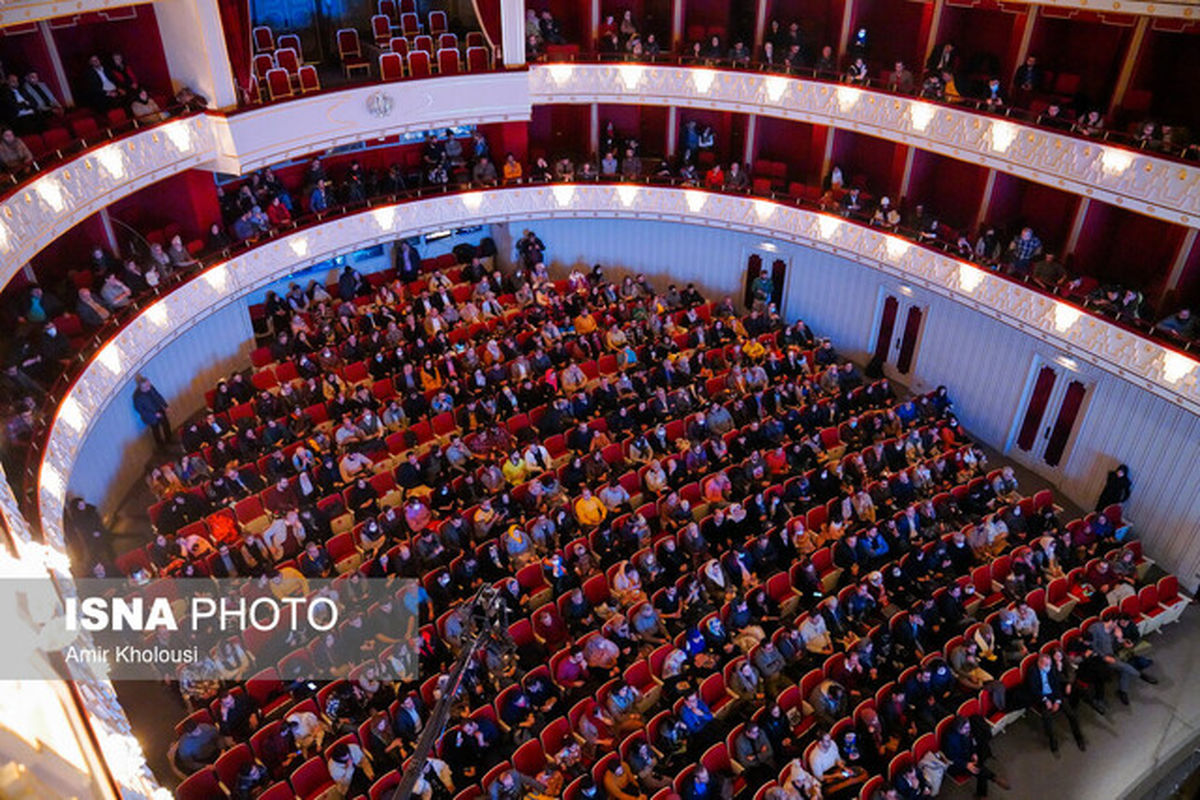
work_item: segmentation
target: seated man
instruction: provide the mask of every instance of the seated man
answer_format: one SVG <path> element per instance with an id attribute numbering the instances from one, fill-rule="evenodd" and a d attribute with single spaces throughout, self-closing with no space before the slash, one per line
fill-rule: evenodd
<path id="1" fill-rule="evenodd" d="M 1031 708 L 1039 715 L 1052 752 L 1058 752 L 1058 741 L 1054 731 L 1053 722 L 1054 716 L 1061 710 L 1067 718 L 1070 729 L 1077 745 L 1081 751 L 1086 750 L 1086 744 L 1080 729 L 1076 713 L 1068 701 L 1067 694 L 1070 688 L 1061 672 L 1056 668 L 1051 654 L 1043 652 L 1038 656 L 1036 664 L 1027 673 L 1025 683 L 1030 698 Z"/>

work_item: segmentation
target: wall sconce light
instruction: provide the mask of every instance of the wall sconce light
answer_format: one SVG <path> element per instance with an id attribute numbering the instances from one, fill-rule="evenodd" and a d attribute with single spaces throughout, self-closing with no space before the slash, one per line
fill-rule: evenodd
<path id="1" fill-rule="evenodd" d="M 169 319 L 169 315 L 167 305 L 167 301 L 165 298 L 155 303 L 148 308 L 146 312 L 147 319 L 157 327 L 161 328 L 166 326 Z"/>
<path id="2" fill-rule="evenodd" d="M 116 341 L 111 341 L 97 354 L 96 361 L 99 363 L 113 375 L 120 375 L 122 368 L 122 355 Z"/>
<path id="3" fill-rule="evenodd" d="M 575 186 L 572 184 L 552 184 L 552 193 L 558 206 L 566 208 L 570 205 L 575 194 Z"/>
<path id="4" fill-rule="evenodd" d="M 228 278 L 225 264 L 220 264 L 210 269 L 204 273 L 204 280 L 211 288 L 219 292 L 223 292 L 225 290 Z"/>
<path id="5" fill-rule="evenodd" d="M 844 113 L 850 110 L 853 106 L 857 104 L 862 94 L 862 90 L 854 87 L 842 85 L 837 87 L 835 91 L 838 105 L 840 110 Z"/>
<path id="6" fill-rule="evenodd" d="M 59 504 L 63 503 L 65 492 L 65 485 L 62 476 L 55 467 L 47 460 L 43 460 L 39 472 L 39 482 L 42 491 L 48 493 L 51 499 Z"/>
<path id="7" fill-rule="evenodd" d="M 693 213 L 699 213 L 707 203 L 708 197 L 706 193 L 692 189 L 684 191 L 685 200 L 689 209 Z"/>
<path id="8" fill-rule="evenodd" d="M 1113 147 L 1104 147 L 1101 152 L 1101 168 L 1104 173 L 1113 176 L 1118 176 L 1124 173 L 1133 163 L 1133 155 L 1125 150 Z"/>
<path id="9" fill-rule="evenodd" d="M 898 287 L 898 292 L 903 295 L 907 297 L 912 297 L 914 294 L 912 287 L 908 285 L 902 284 Z"/>
<path id="10" fill-rule="evenodd" d="M 1179 383 L 1196 369 L 1197 365 L 1196 361 L 1178 352 L 1168 350 L 1163 352 L 1162 363 L 1162 376 L 1168 382 L 1174 384 Z"/>
<path id="11" fill-rule="evenodd" d="M 701 68 L 691 70 L 694 88 L 699 94 L 707 94 L 715 80 L 716 74 L 714 70 Z"/>
<path id="12" fill-rule="evenodd" d="M 622 64 L 617 67 L 618 74 L 627 91 L 631 92 L 636 91 L 640 83 L 644 73 L 644 68 L 640 64 Z"/>
<path id="13" fill-rule="evenodd" d="M 824 239 L 831 240 L 841 226 L 841 221 L 836 218 L 826 215 L 822 215 L 817 217 L 817 223 L 820 234 Z"/>
<path id="14" fill-rule="evenodd" d="M 639 192 L 638 187 L 630 184 L 622 184 L 617 187 L 617 195 L 622 205 L 626 207 L 631 207 Z"/>
<path id="15" fill-rule="evenodd" d="M 0 251 L 6 251 L 9 249 L 10 241 L 10 231 L 8 225 L 1 220 L 0 221 Z"/>
<path id="16" fill-rule="evenodd" d="M 936 109 L 931 105 L 927 103 L 914 101 L 909 104 L 909 115 L 911 124 L 914 130 L 924 132 L 936 113 Z"/>
<path id="17" fill-rule="evenodd" d="M 40 198 L 56 213 L 63 213 L 66 203 L 62 188 L 55 176 L 46 176 L 35 182 L 35 189 Z"/>
<path id="18" fill-rule="evenodd" d="M 770 102 L 778 102 L 788 86 L 788 80 L 782 76 L 778 75 L 771 75 L 764 79 L 764 90 L 766 95 Z"/>
<path id="19" fill-rule="evenodd" d="M 760 221 L 764 222 L 771 218 L 774 214 L 776 209 L 775 204 L 763 199 L 757 199 L 753 202 L 756 215 Z"/>
<path id="20" fill-rule="evenodd" d="M 1054 325 L 1057 331 L 1061 333 L 1065 333 L 1079 320 L 1082 315 L 1082 311 L 1070 305 L 1056 301 L 1054 309 Z"/>
<path id="21" fill-rule="evenodd" d="M 289 247 L 296 256 L 302 258 L 307 256 L 309 252 L 309 243 L 306 237 L 291 237 L 289 240 Z"/>
<path id="22" fill-rule="evenodd" d="M 1017 127 L 1011 123 L 1000 120 L 996 120 L 991 123 L 989 130 L 991 142 L 990 143 L 991 149 L 996 152 L 1003 153 L 1007 152 L 1017 135 Z"/>
<path id="23" fill-rule="evenodd" d="M 961 289 L 969 293 L 974 291 L 984 280 L 985 276 L 983 271 L 972 265 L 961 263 L 958 266 L 958 281 Z"/>
<path id="24" fill-rule="evenodd" d="M 885 245 L 888 256 L 893 260 L 899 260 L 908 252 L 911 247 L 911 243 L 897 236 L 889 235 L 885 237 Z"/>
<path id="25" fill-rule="evenodd" d="M 179 120 L 165 126 L 164 131 L 165 135 L 175 148 L 181 153 L 192 149 L 193 145 L 193 133 L 190 126 L 186 120 Z"/>
<path id="26" fill-rule="evenodd" d="M 394 206 L 384 206 L 372 210 L 372 216 L 376 224 L 381 231 L 390 231 L 394 226 L 397 213 L 397 208 Z"/>
<path id="27" fill-rule="evenodd" d="M 73 395 L 68 395 L 60 406 L 58 414 L 58 420 L 62 422 L 74 432 L 77 434 L 81 432 L 85 425 L 82 409 Z"/>
<path id="28" fill-rule="evenodd" d="M 126 160 L 120 144 L 111 144 L 95 152 L 95 157 L 98 164 L 111 178 L 118 181 L 124 178 L 126 171 Z"/>
<path id="29" fill-rule="evenodd" d="M 464 194 L 461 198 L 464 206 L 471 212 L 476 212 L 481 207 L 483 200 L 483 193 L 477 191 Z"/>
<path id="30" fill-rule="evenodd" d="M 569 81 L 573 74 L 573 68 L 570 64 L 564 63 L 554 63 L 548 67 L 551 78 L 555 83 L 560 85 Z"/>

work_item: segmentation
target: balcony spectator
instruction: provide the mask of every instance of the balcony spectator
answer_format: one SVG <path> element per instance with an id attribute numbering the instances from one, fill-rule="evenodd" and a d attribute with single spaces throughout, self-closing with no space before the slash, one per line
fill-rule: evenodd
<path id="1" fill-rule="evenodd" d="M 837 75 L 837 62 L 833 52 L 833 48 L 829 45 L 825 45 L 822 49 L 820 55 L 815 64 L 815 67 L 820 77 L 827 78 Z M 799 45 L 792 45 L 798 54 L 799 51 Z"/>
<path id="2" fill-rule="evenodd" d="M 136 379 L 136 386 L 133 396 L 133 406 L 143 424 L 150 428 L 157 445 L 162 446 L 171 441 L 172 435 L 170 423 L 167 414 L 169 406 L 167 402 L 161 394 L 145 376 L 138 375 Z"/>
<path id="3" fill-rule="evenodd" d="M 1104 131 L 1105 126 L 1102 114 L 1096 110 L 1091 110 L 1075 123 L 1074 129 L 1075 133 L 1085 136 L 1100 136 Z"/>
<path id="4" fill-rule="evenodd" d="M 1033 261 L 1043 253 L 1043 243 L 1028 226 L 1023 228 L 1016 238 L 1010 243 L 1009 250 L 1012 259 L 1011 264 L 1014 271 L 1021 275 L 1028 274 Z"/>
<path id="5" fill-rule="evenodd" d="M 82 77 L 84 88 L 83 95 L 90 106 L 102 113 L 112 108 L 120 107 L 127 101 L 127 93 L 103 64 L 98 56 L 92 55 L 88 60 L 88 65 Z"/>
<path id="6" fill-rule="evenodd" d="M 1200 331 L 1197 321 L 1189 308 L 1184 308 L 1177 312 L 1164 318 L 1156 324 L 1156 329 L 1187 340 L 1195 339 Z"/>
<path id="7" fill-rule="evenodd" d="M 167 120 L 167 114 L 160 109 L 156 101 L 150 97 L 147 91 L 143 88 L 138 91 L 130 105 L 130 111 L 137 120 L 146 124 L 155 124 Z"/>
<path id="8" fill-rule="evenodd" d="M 132 299 L 132 293 L 128 286 L 121 282 L 115 273 L 110 273 L 106 278 L 100 293 L 104 305 L 113 310 L 128 306 Z"/>
<path id="9" fill-rule="evenodd" d="M 241 216 L 236 219 L 231 227 L 232 234 L 238 242 L 253 241 L 257 236 L 257 232 L 251 219 L 251 211 L 246 211 Z M 321 195 L 322 208 L 317 208 L 313 205 L 311 210 L 315 211 L 324 210 L 323 192 Z M 314 189 L 313 198 L 317 198 L 317 190 Z"/>
<path id="10" fill-rule="evenodd" d="M 608 151 L 601 160 L 600 165 L 600 175 L 603 177 L 613 177 L 617 175 L 619 167 L 620 166 L 614 152 Z"/>
<path id="11" fill-rule="evenodd" d="M 731 162 L 729 170 L 725 178 L 725 189 L 739 192 L 748 190 L 750 184 L 748 174 L 742 169 L 740 163 L 736 162 Z"/>
<path id="12" fill-rule="evenodd" d="M 487 156 L 483 156 L 478 159 L 472 171 L 472 179 L 474 183 L 489 186 L 495 186 L 498 180 L 498 176 L 495 167 Z"/>
<path id="13" fill-rule="evenodd" d="M 564 45 L 567 43 L 562 35 L 561 28 L 561 24 L 554 17 L 549 10 L 544 10 L 541 15 L 540 24 L 541 37 L 547 44 L 556 45 Z"/>
<path id="14" fill-rule="evenodd" d="M 1014 94 L 1019 93 L 1029 94 L 1039 91 L 1042 83 L 1042 69 L 1038 66 L 1036 56 L 1028 55 L 1023 63 L 1016 71 L 1013 82 L 1013 88 Z"/>
<path id="15" fill-rule="evenodd" d="M 127 96 L 133 96 L 141 88 L 136 75 L 126 62 L 121 52 L 115 52 L 110 55 L 108 72 L 113 81 L 122 89 Z"/>
<path id="16" fill-rule="evenodd" d="M 956 78 L 953 72 L 945 69 L 941 74 L 941 85 L 942 99 L 947 102 L 959 102 L 963 100 L 963 96 L 957 85 Z"/>
<path id="17" fill-rule="evenodd" d="M 725 55 L 720 36 L 714 34 L 709 39 L 704 49 L 703 55 L 705 59 L 714 60 L 721 60 Z"/>
<path id="18" fill-rule="evenodd" d="M 461 142 L 454 136 L 451 131 L 447 130 L 446 133 L 447 138 L 445 143 L 442 147 L 442 153 L 451 167 L 460 167 L 466 163 Z"/>
<path id="19" fill-rule="evenodd" d="M 641 159 L 637 156 L 632 148 L 628 148 L 625 152 L 625 156 L 621 163 L 621 169 L 622 177 L 626 180 L 636 180 L 641 177 L 642 168 Z"/>
<path id="20" fill-rule="evenodd" d="M 748 66 L 751 58 L 751 53 L 743 41 L 738 40 L 729 51 L 728 56 L 729 61 L 736 67 L 744 67 Z"/>
<path id="21" fill-rule="evenodd" d="M 1037 262 L 1033 268 L 1032 275 L 1036 283 L 1048 291 L 1054 291 L 1067 277 L 1066 271 L 1060 262 L 1051 253 L 1047 253 L 1044 258 Z"/>
<path id="22" fill-rule="evenodd" d="M 527 41 L 530 39 L 535 39 L 539 45 L 542 38 L 541 25 L 539 20 L 538 13 L 535 9 L 527 8 L 525 15 L 525 33 Z"/>
<path id="23" fill-rule="evenodd" d="M 906 94 L 912 94 L 915 86 L 913 74 L 905 65 L 902 61 L 896 61 L 892 71 L 888 77 L 887 86 L 888 91 Z"/>
<path id="24" fill-rule="evenodd" d="M 7 127 L 0 136 L 0 163 L 6 171 L 19 178 L 31 174 L 34 168 L 34 162 L 32 153 L 28 147 L 21 139 L 17 137 L 13 129 Z"/>
<path id="25" fill-rule="evenodd" d="M 946 42 L 941 48 L 935 49 L 927 61 L 926 65 L 926 69 L 930 72 L 938 74 L 952 70 L 954 68 L 957 57 L 954 44 Z"/>
<path id="26" fill-rule="evenodd" d="M 326 184 L 325 179 L 318 179 L 315 184 L 309 196 L 309 210 L 314 213 L 319 213 L 325 211 L 328 207 Z"/>
<path id="27" fill-rule="evenodd" d="M 490 147 L 484 134 L 477 129 L 472 135 L 473 159 L 477 161 L 483 158 L 490 158 Z"/>
<path id="28" fill-rule="evenodd" d="M 869 77 L 869 71 L 865 62 L 862 57 L 857 57 L 850 66 L 847 71 L 845 78 L 846 82 L 855 85 L 865 85 Z"/>
<path id="29" fill-rule="evenodd" d="M 214 252 L 224 251 L 234 243 L 219 223 L 213 223 L 210 227 L 206 243 L 206 247 L 209 251 Z"/>
<path id="30" fill-rule="evenodd" d="M 993 77 L 989 80 L 984 96 L 984 103 L 986 110 L 996 113 L 1001 112 L 1007 104 L 1007 101 L 998 78 Z"/>
<path id="31" fill-rule="evenodd" d="M 179 89 L 174 98 L 175 105 L 180 107 L 180 113 L 187 113 L 201 110 L 208 107 L 209 102 L 208 98 L 195 92 L 193 89 L 187 86 L 184 86 Z"/>
<path id="32" fill-rule="evenodd" d="M 509 151 L 506 156 L 502 169 L 502 176 L 506 184 L 515 184 L 520 183 L 523 173 L 522 166 L 515 158 L 514 154 Z"/>
<path id="33" fill-rule="evenodd" d="M 656 59 L 661 53 L 661 47 L 654 33 L 649 33 L 642 41 L 643 55 L 650 59 Z"/>
<path id="34" fill-rule="evenodd" d="M 889 197 L 885 196 L 881 198 L 870 222 L 874 225 L 892 230 L 896 230 L 900 224 L 901 216 L 898 210 L 892 205 Z"/>
<path id="35" fill-rule="evenodd" d="M 9 74 L 6 79 L 6 85 L 0 93 L 0 113 L 7 124 L 21 133 L 37 133 L 42 127 L 41 121 L 36 105 L 21 90 L 19 77 L 15 74 Z"/>
<path id="36" fill-rule="evenodd" d="M 783 65 L 790 71 L 794 71 L 798 70 L 804 66 L 804 61 L 801 49 L 798 45 L 792 45 L 785 53 L 783 57 Z M 833 71 L 833 61 L 829 61 L 829 71 Z"/>
<path id="37" fill-rule="evenodd" d="M 267 217 L 272 227 L 279 228 L 291 222 L 292 218 L 290 212 L 283 204 L 279 196 L 275 196 L 272 200 L 267 209 Z"/>
<path id="38" fill-rule="evenodd" d="M 575 180 L 575 166 L 569 157 L 564 157 L 556 162 L 554 166 L 555 177 L 560 181 L 569 182 Z"/>
<path id="39" fill-rule="evenodd" d="M 1068 130 L 1072 128 L 1072 123 L 1065 113 L 1063 113 L 1061 106 L 1058 102 L 1051 102 L 1043 114 L 1038 117 L 1037 121 L 1040 125 L 1060 130 Z"/>
<path id="40" fill-rule="evenodd" d="M 29 291 L 17 312 L 18 322 L 32 324 L 42 324 L 64 312 L 62 304 L 53 294 L 47 294 L 42 287 L 35 285 Z"/>
<path id="41" fill-rule="evenodd" d="M 631 38 L 639 35 L 638 27 L 633 18 L 633 11 L 627 8 L 623 13 L 619 25 L 618 32 L 623 42 L 628 42 Z"/>
<path id="42" fill-rule="evenodd" d="M 84 325 L 89 328 L 99 328 L 109 319 L 111 313 L 101 300 L 96 299 L 88 288 L 81 288 L 78 292 L 76 313 Z"/>
<path id="43" fill-rule="evenodd" d="M 26 75 L 21 85 L 21 91 L 36 107 L 43 120 L 53 117 L 61 117 L 64 113 L 64 109 L 55 96 L 50 86 L 40 80 L 39 73 L 32 69 Z"/>
<path id="44" fill-rule="evenodd" d="M 708 189 L 719 190 L 723 188 L 725 181 L 724 171 L 719 163 L 713 165 L 704 176 L 704 186 Z"/>
<path id="45" fill-rule="evenodd" d="M 771 68 L 779 66 L 779 57 L 776 53 L 776 49 L 773 41 L 768 39 L 763 45 L 762 53 L 760 59 L 760 63 L 769 68 Z"/>

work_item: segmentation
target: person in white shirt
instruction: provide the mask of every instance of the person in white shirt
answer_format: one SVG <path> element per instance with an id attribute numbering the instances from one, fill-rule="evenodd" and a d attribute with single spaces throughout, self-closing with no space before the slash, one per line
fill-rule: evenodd
<path id="1" fill-rule="evenodd" d="M 340 792 L 339 797 L 351 797 L 367 793 L 374 776 L 374 771 L 369 758 L 357 744 L 338 744 L 333 747 L 327 763 L 329 773 L 335 784 L 333 791 Z"/>

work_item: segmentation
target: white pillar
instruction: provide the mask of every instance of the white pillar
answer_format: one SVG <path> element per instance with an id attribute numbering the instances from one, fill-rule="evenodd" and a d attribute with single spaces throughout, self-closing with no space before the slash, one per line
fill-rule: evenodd
<path id="1" fill-rule="evenodd" d="M 745 136 L 744 149 L 742 160 L 742 167 L 747 168 L 751 163 L 755 155 L 755 140 L 757 133 L 757 114 L 749 114 L 748 118 Z"/>
<path id="2" fill-rule="evenodd" d="M 673 105 L 668 108 L 667 129 L 666 154 L 668 158 L 674 158 L 677 151 L 678 135 L 678 120 L 677 107 Z"/>
<path id="3" fill-rule="evenodd" d="M 51 70 L 59 88 L 59 100 L 64 107 L 70 107 L 74 105 L 74 99 L 69 81 L 48 24 L 46 21 L 39 21 L 37 25 L 38 31 L 47 52 Z M 49 76 L 40 76 L 43 80 Z"/>
<path id="4" fill-rule="evenodd" d="M 501 52 L 505 68 L 520 68 L 526 63 L 525 34 L 525 5 L 523 0 L 501 0 L 500 6 L 501 16 Z"/>
<path id="5" fill-rule="evenodd" d="M 234 77 L 231 69 L 217 0 L 161 0 L 155 3 L 154 9 L 174 91 L 185 85 L 208 98 L 216 108 L 229 108 L 237 105 L 237 96 Z"/>

